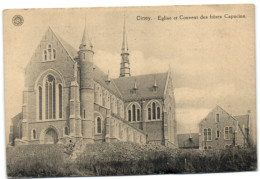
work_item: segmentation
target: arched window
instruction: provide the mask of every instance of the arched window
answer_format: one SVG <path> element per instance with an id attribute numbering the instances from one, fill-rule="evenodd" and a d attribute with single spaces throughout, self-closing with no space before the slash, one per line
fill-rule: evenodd
<path id="1" fill-rule="evenodd" d="M 135 111 L 136 107 L 135 109 L 135 104 L 133 104 L 132 107 L 133 117 L 133 121 L 136 121 L 136 109 Z"/>
<path id="2" fill-rule="evenodd" d="M 42 87 L 39 86 L 38 90 L 38 94 L 39 96 L 38 95 L 39 99 L 39 120 L 42 120 Z"/>
<path id="3" fill-rule="evenodd" d="M 137 121 L 140 121 L 140 109 L 137 109 Z"/>
<path id="4" fill-rule="evenodd" d="M 32 134 L 33 139 L 36 139 L 36 131 L 37 130 L 33 129 Z"/>
<path id="5" fill-rule="evenodd" d="M 129 122 L 133 122 L 140 121 L 140 112 L 141 108 L 139 104 L 135 102 L 136 103 L 132 103 L 128 105 L 126 110 L 128 111 L 128 120 Z"/>
<path id="6" fill-rule="evenodd" d="M 46 80 L 45 87 L 45 109 L 46 119 L 54 119 L 56 118 L 56 114 L 55 91 L 55 79 L 52 75 L 48 75 Z"/>
<path id="7" fill-rule="evenodd" d="M 53 49 L 53 58 L 55 61 L 56 57 L 56 51 L 57 50 Z"/>
<path id="8" fill-rule="evenodd" d="M 64 133 L 65 135 L 69 135 L 69 131 L 67 125 L 64 129 Z"/>
<path id="9" fill-rule="evenodd" d="M 59 118 L 62 118 L 62 85 L 60 84 L 58 85 L 59 91 Z"/>
<path id="10" fill-rule="evenodd" d="M 52 46 L 50 45 L 48 45 L 48 60 L 52 60 Z"/>
<path id="11" fill-rule="evenodd" d="M 156 109 L 154 101 L 152 104 L 152 114 L 154 121 L 156 118 Z"/>
<path id="12" fill-rule="evenodd" d="M 151 108 L 148 108 L 148 120 L 151 120 Z"/>
<path id="13" fill-rule="evenodd" d="M 128 110 L 128 121 L 131 122 L 131 110 Z"/>
<path id="14" fill-rule="evenodd" d="M 43 61 L 51 61 L 56 59 L 57 55 L 57 51 L 54 49 L 53 48 L 51 44 L 48 44 L 46 49 L 43 50 Z"/>
<path id="15" fill-rule="evenodd" d="M 157 120 L 161 119 L 161 106 L 159 102 L 160 101 L 152 100 L 154 101 L 150 101 L 147 105 L 148 113 L 148 120 Z"/>
<path id="16" fill-rule="evenodd" d="M 160 107 L 157 107 L 157 119 L 160 119 Z"/>
<path id="17" fill-rule="evenodd" d="M 96 125 L 97 123 L 96 129 L 98 130 L 96 130 L 99 135 L 101 132 L 101 118 L 99 116 L 97 119 Z"/>
<path id="18" fill-rule="evenodd" d="M 47 61 L 47 52 L 48 51 L 44 50 L 44 61 Z"/>

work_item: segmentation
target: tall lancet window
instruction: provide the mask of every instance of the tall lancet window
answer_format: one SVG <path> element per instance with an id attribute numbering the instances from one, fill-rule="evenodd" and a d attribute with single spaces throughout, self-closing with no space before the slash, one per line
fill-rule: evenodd
<path id="1" fill-rule="evenodd" d="M 51 45 L 48 45 L 48 60 L 52 60 L 52 49 Z"/>
<path id="2" fill-rule="evenodd" d="M 54 119 L 56 118 L 56 114 L 55 91 L 55 79 L 52 75 L 48 75 L 46 80 L 45 87 L 45 109 L 46 119 Z"/>
<path id="3" fill-rule="evenodd" d="M 157 120 L 161 119 L 161 106 L 159 102 L 160 101 L 154 100 L 150 101 L 147 105 L 148 111 L 148 120 L 154 119 L 152 120 Z"/>
<path id="4" fill-rule="evenodd" d="M 154 101 L 152 104 L 152 113 L 153 119 L 156 119 L 156 109 Z"/>
<path id="5" fill-rule="evenodd" d="M 39 86 L 38 90 L 39 98 L 39 120 L 42 120 L 42 87 Z"/>
<path id="6" fill-rule="evenodd" d="M 58 86 L 59 90 L 58 88 L 59 92 L 59 118 L 62 118 L 62 86 L 60 83 Z"/>

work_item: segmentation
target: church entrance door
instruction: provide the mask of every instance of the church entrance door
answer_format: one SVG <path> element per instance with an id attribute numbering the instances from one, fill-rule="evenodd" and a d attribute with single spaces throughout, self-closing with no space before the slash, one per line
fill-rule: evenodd
<path id="1" fill-rule="evenodd" d="M 53 129 L 51 128 L 47 130 L 44 138 L 44 143 L 47 144 L 56 144 L 58 141 L 58 137 L 57 132 Z"/>

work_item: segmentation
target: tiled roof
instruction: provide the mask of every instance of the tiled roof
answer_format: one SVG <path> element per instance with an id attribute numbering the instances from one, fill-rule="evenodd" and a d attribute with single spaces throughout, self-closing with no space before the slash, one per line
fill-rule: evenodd
<path id="1" fill-rule="evenodd" d="M 123 99 L 128 101 L 144 99 L 159 98 L 163 97 L 167 79 L 168 73 L 159 73 L 157 74 L 152 74 L 135 76 L 118 78 L 113 80 L 123 97 Z M 153 89 L 153 87 L 156 80 L 156 82 L 157 88 L 155 92 Z M 133 89 L 135 85 L 135 82 L 137 88 L 136 93 L 133 93 Z"/>
<path id="2" fill-rule="evenodd" d="M 241 127 L 244 125 L 246 127 L 248 127 L 249 117 L 248 113 L 247 115 L 245 115 L 233 116 L 233 118 L 235 118 L 238 122 Z"/>
<path id="3" fill-rule="evenodd" d="M 186 134 L 179 134 L 177 135 L 178 143 L 178 147 L 181 148 L 199 148 L 199 134 L 197 133 L 188 133 Z"/>

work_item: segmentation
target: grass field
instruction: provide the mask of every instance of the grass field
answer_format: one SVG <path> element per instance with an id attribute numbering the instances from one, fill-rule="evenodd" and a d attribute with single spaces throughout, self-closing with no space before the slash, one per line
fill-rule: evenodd
<path id="1" fill-rule="evenodd" d="M 257 157 L 255 149 L 232 149 L 216 151 L 184 150 L 179 150 L 162 146 L 131 144 L 133 143 L 116 142 L 118 143 L 97 143 L 84 145 L 73 160 L 70 154 L 63 145 L 36 145 L 11 147 L 7 148 L 7 173 L 9 177 L 47 177 L 70 176 L 99 176 L 110 175 L 158 174 L 181 173 L 194 173 L 217 172 L 248 171 L 256 170 L 257 166 Z"/>

